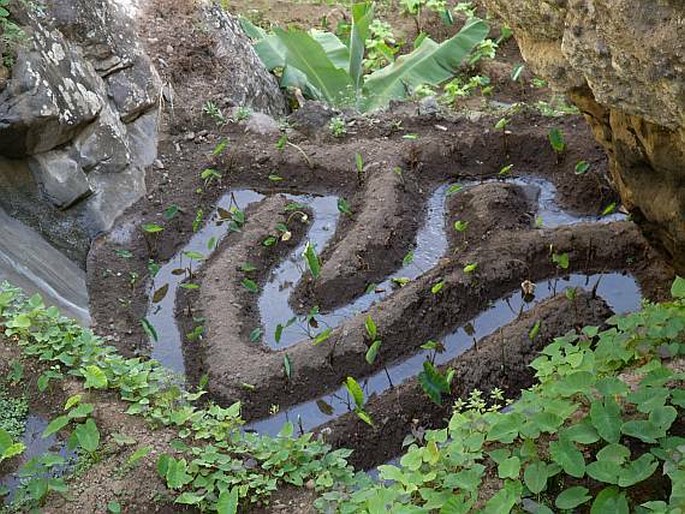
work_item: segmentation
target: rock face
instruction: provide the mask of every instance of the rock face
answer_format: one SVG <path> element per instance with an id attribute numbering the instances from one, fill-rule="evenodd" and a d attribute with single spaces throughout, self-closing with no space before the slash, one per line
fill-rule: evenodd
<path id="1" fill-rule="evenodd" d="M 685 6 L 680 0 L 484 0 L 485 4 L 500 15 L 513 28 L 523 56 L 535 72 L 547 79 L 553 87 L 565 92 L 587 117 L 597 139 L 609 153 L 612 177 L 625 205 L 634 211 L 646 234 L 670 254 L 678 271 L 685 274 Z"/>
<path id="2" fill-rule="evenodd" d="M 48 0 L 41 11 L 32 7 L 22 8 L 18 2 L 12 12 L 26 32 L 26 39 L 18 48 L 11 74 L 0 89 L 0 205 L 10 214 L 39 229 L 45 237 L 71 257 L 83 261 L 90 237 L 103 230 L 107 230 L 119 214 L 145 192 L 144 170 L 156 157 L 157 131 L 157 111 L 161 82 L 137 37 L 130 19 L 108 0 Z"/>
<path id="3" fill-rule="evenodd" d="M 17 49 L 11 72 L 0 63 L 0 208 L 37 229 L 51 242 L 71 257 L 84 263 L 90 240 L 97 234 L 110 228 L 119 214 L 145 193 L 145 169 L 156 160 L 157 137 L 162 81 L 141 43 L 133 19 L 142 15 L 132 0 L 45 0 L 40 7 L 32 2 L 12 2 L 12 17 L 22 26 L 26 36 Z M 198 7 L 204 32 L 215 41 L 217 55 L 223 64 L 221 77 L 226 94 L 234 103 L 274 115 L 283 115 L 286 109 L 285 100 L 272 76 L 264 69 L 235 19 L 208 0 L 203 0 Z M 0 46 L 3 55 L 7 48 Z"/>

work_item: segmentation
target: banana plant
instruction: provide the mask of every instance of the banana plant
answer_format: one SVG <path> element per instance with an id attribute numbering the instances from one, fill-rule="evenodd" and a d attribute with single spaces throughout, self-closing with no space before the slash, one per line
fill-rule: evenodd
<path id="1" fill-rule="evenodd" d="M 353 106 L 362 111 L 367 112 L 386 107 L 391 101 L 404 99 L 411 95 L 418 86 L 425 85 L 436 86 L 453 77 L 461 63 L 488 34 L 489 28 L 485 22 L 476 18 L 470 19 L 456 35 L 442 43 L 438 43 L 426 36 L 411 53 L 402 56 L 387 66 L 367 75 L 363 73 L 363 60 L 370 23 L 373 19 L 373 1 L 353 4 L 351 8 L 352 27 L 349 43 L 345 44 L 333 33 L 313 30 L 309 32 L 294 29 L 284 30 L 276 27 L 271 35 L 242 18 L 241 22 L 244 30 L 253 39 L 255 51 L 268 69 L 279 74 L 281 88 L 297 88 L 307 97 L 326 102 L 336 107 Z"/>

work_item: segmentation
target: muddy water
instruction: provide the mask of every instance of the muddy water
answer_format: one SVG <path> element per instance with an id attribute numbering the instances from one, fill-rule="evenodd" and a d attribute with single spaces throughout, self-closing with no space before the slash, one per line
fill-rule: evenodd
<path id="1" fill-rule="evenodd" d="M 324 327 L 335 327 L 345 319 L 358 313 L 368 310 L 371 305 L 391 293 L 394 288 L 393 279 L 400 278 L 414 279 L 436 265 L 447 249 L 447 239 L 444 228 L 445 220 L 445 197 L 448 186 L 441 186 L 429 197 L 426 220 L 418 232 L 412 262 L 403 266 L 371 291 L 361 296 L 353 302 L 329 313 L 323 313 L 316 316 L 317 322 Z M 283 330 L 279 343 L 273 338 L 279 323 L 284 325 L 297 316 L 288 302 L 293 289 L 302 276 L 304 268 L 303 253 L 305 242 L 290 254 L 288 258 L 270 276 L 259 299 L 260 314 L 265 333 L 265 342 L 274 349 L 290 346 L 307 338 L 310 334 L 306 321 L 298 320 Z M 337 198 L 329 196 L 311 200 L 297 200 L 310 206 L 315 213 L 315 221 L 308 234 L 308 240 L 313 242 L 320 253 L 332 236 L 338 219 Z"/>
<path id="2" fill-rule="evenodd" d="M 158 340 L 152 342 L 153 346 L 152 357 L 169 369 L 185 376 L 185 368 L 182 350 L 182 339 L 175 320 L 175 301 L 178 288 L 185 277 L 181 275 L 175 275 L 173 271 L 189 267 L 196 270 L 202 262 L 191 261 L 187 256 L 187 252 L 196 252 L 208 257 L 210 252 L 208 245 L 213 238 L 217 243 L 226 236 L 229 231 L 228 223 L 217 223 L 219 208 L 227 210 L 234 207 L 244 210 L 252 204 L 264 198 L 262 194 L 249 190 L 235 190 L 223 196 L 209 219 L 212 220 L 193 236 L 186 246 L 172 259 L 159 270 L 152 283 L 150 293 L 151 302 L 148 309 L 147 318 L 157 332 Z M 162 300 L 156 303 L 152 299 L 153 291 L 168 284 L 169 290 Z"/>
<path id="3" fill-rule="evenodd" d="M 433 355 L 432 351 L 421 351 L 410 358 L 390 366 L 365 379 L 360 381 L 366 396 L 380 393 L 418 374 L 425 360 L 433 357 L 436 364 L 441 364 L 455 358 L 473 346 L 474 342 L 494 332 L 499 328 L 516 319 L 519 314 L 530 309 L 536 304 L 570 287 L 577 287 L 590 290 L 599 282 L 597 289 L 598 296 L 604 298 L 616 314 L 635 311 L 640 308 L 641 295 L 638 285 L 632 277 L 615 273 L 588 275 L 574 274 L 562 279 L 545 280 L 537 283 L 535 301 L 528 303 L 524 302 L 519 291 L 498 301 L 458 330 L 439 338 L 445 345 L 445 352 Z M 299 427 L 307 431 L 347 412 L 354 406 L 345 388 L 341 388 L 335 392 L 296 406 L 281 412 L 274 416 L 250 424 L 248 428 L 261 433 L 277 434 L 286 421 L 292 421 Z"/>
<path id="4" fill-rule="evenodd" d="M 85 326 L 91 324 L 88 308 L 88 296 L 85 272 L 74 263 L 44 240 L 40 234 L 11 217 L 0 208 L 0 282 L 6 281 L 21 288 L 28 294 L 40 293 L 46 305 L 59 307 L 63 314 L 76 319 Z"/>
<path id="5" fill-rule="evenodd" d="M 338 222 L 337 196 L 287 195 L 289 199 L 307 206 L 314 212 L 314 218 L 304 242 L 297 248 L 270 274 L 259 298 L 259 310 L 267 344 L 273 348 L 286 347 L 307 339 L 311 335 L 304 320 L 298 320 L 289 302 L 292 290 L 305 272 L 305 264 L 302 255 L 306 241 L 312 242 L 320 254 L 331 239 Z M 228 231 L 227 225 L 210 222 L 191 239 L 181 252 L 161 269 L 152 285 L 151 292 L 165 284 L 170 285 L 166 296 L 156 304 L 151 302 L 147 317 L 157 331 L 159 341 L 153 343 L 153 357 L 169 368 L 181 374 L 185 372 L 182 349 L 182 339 L 175 322 L 174 305 L 177 289 L 184 277 L 173 272 L 190 265 L 196 270 L 202 262 L 190 262 L 185 253 L 198 252 L 206 256 L 211 252 L 207 244 L 213 240 L 220 241 Z M 350 304 L 329 313 L 320 313 L 316 318 L 321 327 L 335 327 L 345 318 L 367 310 L 370 306 L 393 291 L 393 278 L 415 278 L 435 266 L 447 249 L 445 201 L 449 186 L 445 185 L 436 189 L 428 200 L 426 220 L 418 233 L 412 261 L 391 275 L 383 282 Z M 545 281 L 538 284 L 536 302 L 568 287 L 575 286 L 591 288 L 599 279 L 599 292 L 617 313 L 639 309 L 640 293 L 634 279 L 618 274 L 587 275 L 577 274 L 563 280 Z M 448 351 L 434 357 L 438 363 L 454 358 L 470 347 L 473 342 L 511 321 L 523 310 L 530 308 L 518 294 L 501 300 L 466 325 L 468 332 L 462 328 L 443 338 Z M 249 428 L 262 432 L 277 433 L 286 420 L 296 421 L 306 431 L 349 410 L 350 401 L 345 390 L 341 389 L 335 393 L 294 407 L 275 416 L 252 424 Z M 536 214 L 547 228 L 590 221 L 614 221 L 622 215 L 614 215 L 605 217 L 575 216 L 562 210 L 554 200 L 556 191 L 552 183 L 540 178 L 526 177 L 505 180 L 528 188 L 537 201 L 538 207 Z M 367 395 L 381 392 L 418 373 L 430 353 L 423 352 L 365 379 L 363 383 Z M 224 196 L 217 206 L 227 210 L 232 206 L 244 209 L 263 198 L 261 194 L 248 190 L 236 190 Z M 276 343 L 274 335 L 278 324 L 286 325 L 292 319 L 293 323 L 284 330 L 280 342 Z M 483 182 L 463 184 L 469 188 Z M 217 219 L 216 211 L 210 219 Z M 332 415 L 323 414 L 332 409 Z"/>

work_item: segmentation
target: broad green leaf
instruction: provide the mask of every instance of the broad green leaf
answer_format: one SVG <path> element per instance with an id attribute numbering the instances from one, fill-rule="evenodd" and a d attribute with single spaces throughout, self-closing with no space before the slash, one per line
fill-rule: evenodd
<path id="1" fill-rule="evenodd" d="M 356 406 L 360 409 L 364 406 L 364 396 L 363 391 L 361 387 L 357 381 L 352 377 L 347 377 L 345 382 L 345 386 L 350 395 L 353 399 Z"/>
<path id="2" fill-rule="evenodd" d="M 506 459 L 501 462 L 498 467 L 498 475 L 500 479 L 504 479 L 509 478 L 513 479 L 518 478 L 520 471 L 521 466 L 521 462 L 519 458 L 514 456 Z"/>
<path id="3" fill-rule="evenodd" d="M 546 486 L 548 477 L 547 472 L 547 465 L 539 460 L 528 465 L 524 472 L 524 483 L 533 494 L 538 494 L 543 491 Z"/>
<path id="4" fill-rule="evenodd" d="M 239 492 L 237 487 L 233 487 L 230 491 L 225 490 L 220 493 L 218 501 L 216 506 L 217 514 L 237 514 L 238 510 Z"/>
<path id="5" fill-rule="evenodd" d="M 187 473 L 187 463 L 185 459 L 181 459 L 177 460 L 172 457 L 167 456 L 166 463 L 162 465 L 158 464 L 158 470 L 163 469 L 167 484 L 172 489 L 179 489 L 192 481 L 193 477 Z"/>
<path id="6" fill-rule="evenodd" d="M 507 480 L 505 483 L 504 487 L 487 502 L 481 514 L 508 514 L 520 499 L 522 486 L 520 482 Z"/>
<path id="7" fill-rule="evenodd" d="M 590 418 L 599 435 L 606 441 L 610 443 L 617 443 L 620 438 L 620 427 L 622 423 L 621 414 L 621 409 L 613 397 L 609 396 L 602 402 L 598 400 L 593 401 L 590 408 Z"/>
<path id="8" fill-rule="evenodd" d="M 94 408 L 92 404 L 88 403 L 83 403 L 74 408 L 70 410 L 67 416 L 70 420 L 75 419 L 84 418 L 92 414 Z"/>
<path id="9" fill-rule="evenodd" d="M 374 16 L 373 2 L 362 2 L 351 5 L 352 23 L 350 38 L 349 63 L 348 72 L 351 79 L 351 83 L 355 91 L 360 90 L 362 81 L 363 69 L 363 60 L 366 48 L 366 43 L 369 33 L 369 28 Z"/>
<path id="10" fill-rule="evenodd" d="M 334 34 L 330 32 L 317 30 L 312 30 L 310 34 L 321 46 L 332 63 L 338 68 L 347 71 L 350 63 L 350 52 L 347 46 Z"/>
<path id="11" fill-rule="evenodd" d="M 575 486 L 567 489 L 557 496 L 555 502 L 555 506 L 560 509 L 565 510 L 573 509 L 592 499 L 592 497 L 588 494 L 589 490 L 587 488 L 580 486 Z"/>
<path id="12" fill-rule="evenodd" d="M 606 460 L 592 462 L 586 466 L 587 475 L 598 481 L 610 484 L 618 484 L 619 478 L 621 471 L 620 465 L 615 462 Z"/>
<path id="13" fill-rule="evenodd" d="M 81 371 L 86 381 L 85 384 L 85 388 L 105 389 L 108 385 L 107 377 L 104 372 L 97 366 L 93 365 L 89 365 L 82 369 Z"/>
<path id="14" fill-rule="evenodd" d="M 621 470 L 619 478 L 618 485 L 625 488 L 630 487 L 649 478 L 656 470 L 659 464 L 652 454 L 646 453 L 634 461 L 630 462 L 626 467 Z"/>
<path id="15" fill-rule="evenodd" d="M 679 276 L 677 276 L 671 287 L 671 294 L 673 298 L 678 299 L 685 299 L 685 279 Z"/>
<path id="16" fill-rule="evenodd" d="M 311 84 L 318 92 L 322 99 L 333 105 L 340 104 L 349 93 L 353 85 L 350 75 L 345 71 L 337 68 L 329 58 L 320 44 L 306 32 L 295 30 L 286 31 L 276 27 L 274 34 L 285 49 L 285 61 L 287 67 L 293 67 L 304 73 Z"/>
<path id="17" fill-rule="evenodd" d="M 194 493 L 190 492 L 184 492 L 175 499 L 174 503 L 186 505 L 197 505 L 201 503 L 204 499 L 206 495 L 198 495 Z"/>
<path id="18" fill-rule="evenodd" d="M 506 444 L 511 443 L 518 436 L 520 426 L 523 424 L 524 420 L 523 416 L 517 413 L 507 413 L 506 415 L 501 417 L 490 429 L 487 436 L 487 441 L 499 441 Z"/>
<path id="19" fill-rule="evenodd" d="M 412 53 L 399 57 L 395 62 L 369 75 L 364 82 L 364 91 L 363 110 L 370 111 L 387 106 L 391 100 L 406 98 L 408 91 L 412 92 L 420 85 L 438 85 L 452 77 L 464 59 L 469 55 L 473 48 L 487 36 L 490 28 L 482 20 L 474 19 L 467 22 L 461 30 L 456 35 L 440 44 L 428 38 Z"/>
<path id="20" fill-rule="evenodd" d="M 609 444 L 596 453 L 596 457 L 598 461 L 609 461 L 621 465 L 630 457 L 630 450 L 626 446 L 619 444 Z"/>
<path id="21" fill-rule="evenodd" d="M 42 435 L 43 438 L 46 438 L 53 434 L 54 434 L 69 424 L 70 420 L 67 416 L 59 416 L 51 421 L 45 429 Z"/>
<path id="22" fill-rule="evenodd" d="M 76 405 L 80 402 L 82 398 L 82 394 L 77 394 L 68 398 L 68 399 L 65 404 L 64 409 L 65 411 L 70 409 Z"/>
<path id="23" fill-rule="evenodd" d="M 424 391 L 435 404 L 442 405 L 442 395 L 450 393 L 450 385 L 445 375 L 438 370 L 430 361 L 426 360 L 423 364 L 423 371 L 420 372 L 418 376 L 418 380 Z"/>
<path id="24" fill-rule="evenodd" d="M 625 493 L 621 492 L 615 487 L 608 487 L 604 489 L 596 496 L 590 511 L 590 514 L 629 514 L 629 508 Z"/>
<path id="25" fill-rule="evenodd" d="M 554 461 L 561 466 L 566 473 L 576 478 L 582 478 L 585 473 L 585 461 L 583 455 L 570 440 L 563 439 L 556 441 L 552 441 L 549 446 L 551 456 Z"/>
<path id="26" fill-rule="evenodd" d="M 100 440 L 100 433 L 93 419 L 89 418 L 85 423 L 77 426 L 74 431 L 78 444 L 85 450 L 90 453 L 94 453 L 98 448 Z"/>

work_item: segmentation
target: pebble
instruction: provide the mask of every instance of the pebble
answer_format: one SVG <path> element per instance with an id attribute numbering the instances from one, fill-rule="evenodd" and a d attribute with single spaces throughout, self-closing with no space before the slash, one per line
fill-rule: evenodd
<path id="1" fill-rule="evenodd" d="M 167 53 L 172 54 L 173 54 L 174 50 L 172 46 L 173 45 L 167 45 L 166 50 Z"/>
<path id="2" fill-rule="evenodd" d="M 191 132 L 186 133 L 184 137 L 185 140 L 188 141 L 193 141 L 197 136 L 195 132 L 189 131 Z"/>
<path id="3" fill-rule="evenodd" d="M 160 170 L 165 169 L 165 166 L 163 162 L 159 159 L 155 159 L 155 160 L 153 163 L 153 164 L 155 168 Z"/>

